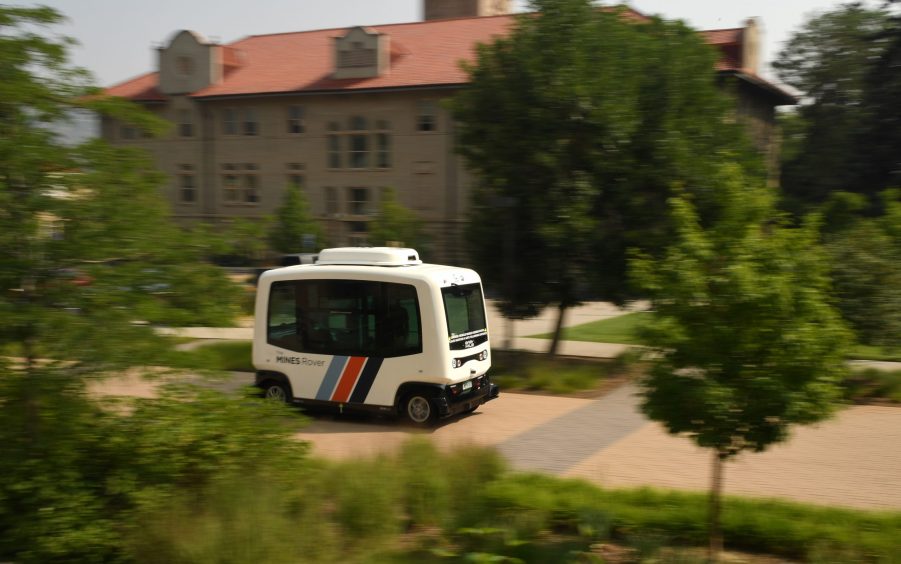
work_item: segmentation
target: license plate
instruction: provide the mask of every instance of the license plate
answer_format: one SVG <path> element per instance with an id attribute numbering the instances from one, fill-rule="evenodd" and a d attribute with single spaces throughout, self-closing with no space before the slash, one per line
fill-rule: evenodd
<path id="1" fill-rule="evenodd" d="M 464 381 L 462 385 L 462 389 L 463 391 L 467 391 L 471 389 L 472 387 L 472 381 Z"/>

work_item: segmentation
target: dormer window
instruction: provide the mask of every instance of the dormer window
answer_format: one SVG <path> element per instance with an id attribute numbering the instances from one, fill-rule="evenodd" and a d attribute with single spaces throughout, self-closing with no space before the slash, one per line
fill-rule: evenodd
<path id="1" fill-rule="evenodd" d="M 388 71 L 389 57 L 389 40 L 388 36 L 369 29 L 357 27 L 351 29 L 343 36 L 334 38 L 335 59 L 335 70 L 333 75 L 335 79 L 354 78 L 366 78 L 379 76 Z"/>
<path id="2" fill-rule="evenodd" d="M 341 60 L 339 65 L 343 68 L 350 67 L 375 67 L 377 62 L 377 49 L 373 48 L 369 48 L 362 42 L 352 42 L 350 48 L 347 50 L 340 51 Z"/>
<path id="3" fill-rule="evenodd" d="M 176 59 L 176 70 L 178 74 L 185 76 L 191 75 L 193 72 L 193 61 L 190 57 L 186 56 L 178 56 Z"/>

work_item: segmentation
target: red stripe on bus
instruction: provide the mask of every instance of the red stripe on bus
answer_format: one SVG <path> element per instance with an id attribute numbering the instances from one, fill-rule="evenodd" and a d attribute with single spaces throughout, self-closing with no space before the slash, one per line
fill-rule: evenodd
<path id="1" fill-rule="evenodd" d="M 332 401 L 343 402 L 347 402 L 359 376 L 367 357 L 351 357 L 348 362 L 332 397 Z"/>

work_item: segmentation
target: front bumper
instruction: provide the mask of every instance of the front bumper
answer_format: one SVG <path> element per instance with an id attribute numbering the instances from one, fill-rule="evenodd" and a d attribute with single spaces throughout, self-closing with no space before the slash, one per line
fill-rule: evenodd
<path id="1" fill-rule="evenodd" d="M 477 390 L 474 386 L 470 391 L 458 395 L 454 395 L 450 392 L 449 388 L 445 388 L 445 392 L 436 399 L 436 405 L 440 418 L 450 417 L 462 413 L 472 411 L 480 405 L 499 397 L 499 390 L 498 386 L 490 381 L 486 374 L 481 378 L 483 381 Z M 480 380 L 475 378 L 473 381 Z"/>

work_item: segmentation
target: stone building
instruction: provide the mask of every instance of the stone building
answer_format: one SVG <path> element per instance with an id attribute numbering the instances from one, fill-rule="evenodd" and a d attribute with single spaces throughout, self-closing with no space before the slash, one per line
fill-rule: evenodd
<path id="1" fill-rule="evenodd" d="M 292 183 L 301 186 L 333 245 L 366 244 L 369 223 L 385 188 L 394 188 L 401 203 L 412 209 L 427 223 L 434 245 L 432 260 L 455 262 L 461 259 L 461 236 L 467 216 L 471 179 L 461 158 L 454 153 L 454 123 L 441 102 L 467 82 L 458 62 L 472 59 L 475 45 L 506 34 L 513 24 L 509 0 L 424 0 L 424 22 L 251 36 L 223 46 L 189 30 L 177 32 L 158 52 L 158 69 L 107 89 L 106 93 L 136 101 L 175 125 L 165 138 L 150 138 L 128 125 L 107 119 L 101 124 L 102 136 L 113 143 L 148 148 L 160 169 L 171 178 L 166 192 L 178 221 L 221 221 L 270 215 L 281 202 L 284 189 Z M 714 70 L 737 95 L 737 114 L 748 120 L 753 137 L 761 149 L 775 155 L 774 107 L 795 102 L 791 96 L 758 76 L 758 38 L 756 22 L 752 19 L 742 28 L 701 32 L 723 55 Z M 625 16 L 640 21 L 644 16 L 630 9 Z"/>

